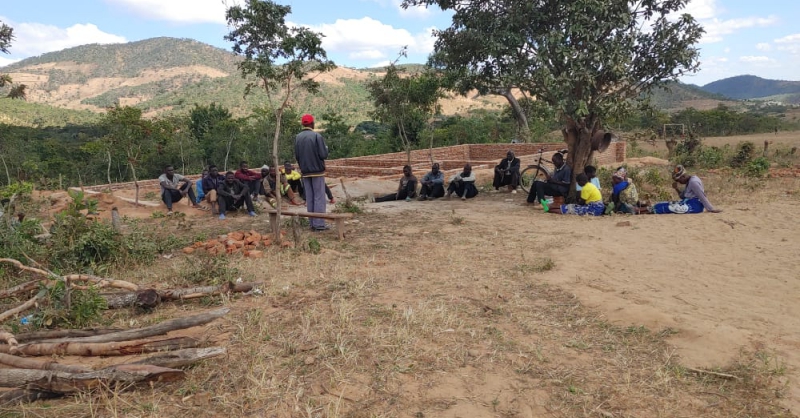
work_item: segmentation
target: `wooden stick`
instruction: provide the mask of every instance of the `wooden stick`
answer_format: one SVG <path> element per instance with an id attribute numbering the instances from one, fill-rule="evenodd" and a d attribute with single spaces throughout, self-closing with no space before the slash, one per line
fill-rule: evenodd
<path id="1" fill-rule="evenodd" d="M 42 299 L 47 293 L 47 289 L 42 289 L 38 294 L 21 305 L 15 308 L 6 311 L 0 314 L 0 323 L 11 317 L 17 314 L 25 311 L 33 307 L 39 299 Z"/>
<path id="2" fill-rule="evenodd" d="M 18 345 L 18 342 L 14 335 L 10 333 L 4 331 L 0 331 L 0 341 L 4 342 L 12 348 L 12 349 Z"/>
<path id="3" fill-rule="evenodd" d="M 7 391 L 0 394 L 0 406 L 4 406 L 11 405 L 34 402 L 38 400 L 54 399 L 63 396 L 62 394 L 44 391 L 24 389 L 15 389 L 17 390 Z"/>
<path id="4" fill-rule="evenodd" d="M 42 342 L 25 344 L 17 347 L 15 351 L 23 355 L 34 356 L 70 355 L 79 356 L 109 356 L 139 354 L 198 347 L 202 341 L 187 337 L 171 337 L 153 340 L 145 339 L 126 341 L 99 343 L 73 342 L 52 343 Z M 8 346 L 0 345 L 0 353 L 9 353 Z"/>
<path id="5" fill-rule="evenodd" d="M 699 374 L 704 374 L 711 375 L 727 379 L 730 379 L 741 380 L 741 378 L 737 376 L 730 374 L 723 373 L 705 370 L 692 368 L 687 367 L 686 370 Z"/>
<path id="6" fill-rule="evenodd" d="M 0 290 L 0 299 L 11 297 L 16 295 L 16 294 L 28 292 L 37 288 L 41 282 L 40 280 L 33 280 L 4 290 Z"/>
<path id="7" fill-rule="evenodd" d="M 0 369 L 0 386 L 7 387 L 19 387 L 23 386 L 30 389 L 54 393 L 64 394 L 104 387 L 111 387 L 121 384 L 129 384 L 156 381 L 164 381 L 168 382 L 182 379 L 185 375 L 183 371 L 155 366 L 145 365 L 118 365 L 95 371 L 80 373 L 71 373 L 24 369 Z"/>
<path id="8" fill-rule="evenodd" d="M 206 348 L 191 348 L 161 353 L 155 355 L 144 359 L 127 364 L 144 364 L 170 368 L 179 368 L 187 366 L 206 359 L 221 356 L 227 354 L 227 349 L 224 347 L 210 347 Z"/>
<path id="9" fill-rule="evenodd" d="M 0 364 L 12 367 L 13 368 L 26 369 L 43 370 L 58 371 L 72 373 L 80 373 L 92 371 L 92 369 L 87 367 L 74 365 L 67 365 L 61 364 L 51 361 L 43 361 L 6 354 L 0 352 Z"/>
<path id="10" fill-rule="evenodd" d="M 158 324 L 142 328 L 126 330 L 107 334 L 81 338 L 65 338 L 45 340 L 40 342 L 53 343 L 66 343 L 70 342 L 89 343 L 100 343 L 141 339 L 164 334 L 175 330 L 189 328 L 206 324 L 226 314 L 231 310 L 228 308 L 221 308 L 214 310 L 204 312 L 196 315 L 168 320 Z"/>
<path id="11" fill-rule="evenodd" d="M 21 270 L 30 272 L 42 276 L 59 280 L 67 280 L 81 282 L 90 282 L 115 287 L 121 288 L 133 291 L 139 290 L 139 286 L 135 284 L 125 281 L 88 275 L 76 274 L 72 274 L 65 276 L 59 276 L 52 272 L 43 269 L 27 266 L 17 260 L 8 258 L 0 258 L 0 262 L 11 264 Z"/>
<path id="12" fill-rule="evenodd" d="M 257 282 L 255 283 L 227 283 L 217 286 L 207 286 L 191 288 L 158 290 L 152 289 L 144 289 L 136 292 L 101 294 L 100 296 L 106 300 L 107 307 L 111 309 L 135 306 L 151 308 L 156 306 L 163 301 L 182 300 L 186 300 L 199 298 L 221 294 L 240 293 L 251 291 L 255 287 L 263 283 Z"/>
<path id="13" fill-rule="evenodd" d="M 16 335 L 17 342 L 24 343 L 34 341 L 51 339 L 66 338 L 86 337 L 98 335 L 102 335 L 122 331 L 122 329 L 116 328 L 109 328 L 105 329 L 95 329 L 75 330 L 71 329 L 63 330 L 54 330 L 40 331 Z"/>

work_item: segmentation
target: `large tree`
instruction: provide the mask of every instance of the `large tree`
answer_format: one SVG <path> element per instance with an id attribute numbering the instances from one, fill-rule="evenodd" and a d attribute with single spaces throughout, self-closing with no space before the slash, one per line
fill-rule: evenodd
<path id="1" fill-rule="evenodd" d="M 247 84 L 245 95 L 249 93 L 252 87 L 262 87 L 271 99 L 275 96 L 278 101 L 273 107 L 276 119 L 273 143 L 273 164 L 277 167 L 279 163 L 279 145 L 282 117 L 298 90 L 304 90 L 315 94 L 319 89 L 319 84 L 308 74 L 319 73 L 333 69 L 335 65 L 328 59 L 325 51 L 322 47 L 321 34 L 314 32 L 307 28 L 287 25 L 286 16 L 291 13 L 291 7 L 277 4 L 268 0 L 245 0 L 244 4 L 230 7 L 226 10 L 226 19 L 231 31 L 223 38 L 233 43 L 232 51 L 245 58 L 237 65 L 243 77 L 250 77 L 256 80 Z M 280 221 L 281 202 L 280 193 L 276 194 L 278 217 Z M 278 230 L 275 239 L 279 239 Z"/>
<path id="2" fill-rule="evenodd" d="M 697 70 L 699 53 L 695 46 L 704 31 L 690 14 L 679 14 L 690 0 L 498 0 L 489 2 L 482 0 L 404 0 L 403 6 L 434 5 L 453 12 L 452 26 L 438 32 L 434 55 L 449 68 L 462 71 L 465 78 L 474 84 L 502 81 L 505 85 L 517 87 L 556 110 L 563 125 L 562 132 L 569 149 L 568 161 L 576 174 L 580 173 L 592 157 L 592 136 L 601 130 L 605 119 L 626 110 L 643 93 Z"/>
<path id="3" fill-rule="evenodd" d="M 0 74 L 0 89 L 9 86 L 10 88 L 7 97 L 14 99 L 26 99 L 26 85 L 22 84 L 14 84 L 11 77 L 7 74 Z M 13 33 L 13 28 L 0 21 L 0 52 L 8 54 L 9 53 L 9 49 L 14 38 Z"/>

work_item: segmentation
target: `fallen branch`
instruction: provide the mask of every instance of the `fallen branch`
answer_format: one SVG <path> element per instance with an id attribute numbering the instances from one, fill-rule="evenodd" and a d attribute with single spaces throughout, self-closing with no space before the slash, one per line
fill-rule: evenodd
<path id="1" fill-rule="evenodd" d="M 18 345 L 18 341 L 13 334 L 4 331 L 0 331 L 0 341 L 4 342 L 11 347 L 15 347 Z"/>
<path id="2" fill-rule="evenodd" d="M 98 343 L 120 341 L 126 341 L 136 339 L 140 339 L 165 334 L 171 331 L 203 325 L 227 314 L 230 310 L 229 308 L 220 308 L 214 310 L 208 311 L 195 315 L 165 321 L 158 324 L 142 328 L 132 329 L 101 335 L 79 338 L 65 338 L 46 340 L 40 341 L 43 343 L 65 343 L 69 342 L 92 343 Z"/>
<path id="3" fill-rule="evenodd" d="M 17 294 L 29 292 L 37 288 L 41 281 L 39 280 L 34 280 L 6 289 L 0 291 L 0 299 L 2 299 L 17 295 Z"/>
<path id="4" fill-rule="evenodd" d="M 92 371 L 92 369 L 87 367 L 74 365 L 67 365 L 61 364 L 51 361 L 42 361 L 8 354 L 0 353 L 0 364 L 20 369 L 28 369 L 52 371 L 58 371 L 72 373 L 80 373 Z"/>
<path id="5" fill-rule="evenodd" d="M 182 379 L 185 375 L 184 371 L 148 365 L 118 365 L 95 371 L 82 373 L 67 373 L 63 372 L 21 369 L 0 369 L 0 387 L 23 387 L 27 389 L 60 394 L 64 394 L 88 390 L 100 387 L 114 387 L 121 384 L 129 385 L 139 383 L 156 381 L 163 382 L 169 382 Z"/>
<path id="6" fill-rule="evenodd" d="M 15 259 L 5 258 L 0 258 L 0 263 L 9 263 L 21 270 L 33 273 L 38 275 L 63 281 L 82 282 L 92 282 L 96 286 L 103 287 L 107 286 L 120 288 L 132 291 L 139 290 L 139 285 L 125 281 L 88 275 L 78 274 L 72 274 L 64 276 L 60 276 L 52 272 L 43 269 L 27 266 Z M 1 298 L 3 293 L 0 293 Z"/>
<path id="7" fill-rule="evenodd" d="M 8 391 L 0 393 L 0 406 L 36 402 L 34 401 L 41 400 L 52 399 L 64 396 L 61 394 L 37 390 L 19 389 Z"/>
<path id="8" fill-rule="evenodd" d="M 157 354 L 147 358 L 127 364 L 143 364 L 171 368 L 179 368 L 187 366 L 206 359 L 221 356 L 227 354 L 227 349 L 224 347 L 210 347 L 206 348 L 192 348 L 167 352 Z"/>
<path id="9" fill-rule="evenodd" d="M 47 293 L 47 289 L 42 289 L 37 295 L 27 301 L 19 306 L 6 311 L 0 314 L 0 323 L 11 317 L 15 315 L 25 311 L 35 306 L 37 301 L 43 298 Z"/>
<path id="10" fill-rule="evenodd" d="M 199 340 L 188 337 L 171 337 L 153 340 L 142 339 L 138 340 L 100 343 L 74 342 L 50 343 L 44 342 L 24 344 L 16 347 L 15 352 L 22 355 L 35 356 L 69 355 L 78 356 L 106 356 L 127 355 L 149 353 L 197 347 L 203 343 Z M 9 347 L 0 344 L 0 353 L 9 353 Z"/>
<path id="11" fill-rule="evenodd" d="M 207 286 L 190 288 L 161 290 L 147 289 L 129 293 L 120 293 L 100 294 L 106 301 L 106 305 L 110 309 L 129 307 L 133 306 L 151 308 L 157 306 L 163 301 L 184 300 L 194 299 L 221 294 L 238 293 L 242 293 L 250 291 L 255 287 L 261 284 L 261 282 L 255 283 L 228 283 L 218 286 Z"/>
<path id="12" fill-rule="evenodd" d="M 52 339 L 67 338 L 86 337 L 107 334 L 122 331 L 122 329 L 116 328 L 105 328 L 101 329 L 90 329 L 78 330 L 72 329 L 39 331 L 16 335 L 17 341 L 21 343 Z"/>
<path id="13" fill-rule="evenodd" d="M 698 374 L 705 374 L 723 378 L 730 379 L 741 380 L 741 378 L 737 376 L 730 374 L 723 373 L 705 370 L 692 368 L 687 367 L 686 370 Z"/>

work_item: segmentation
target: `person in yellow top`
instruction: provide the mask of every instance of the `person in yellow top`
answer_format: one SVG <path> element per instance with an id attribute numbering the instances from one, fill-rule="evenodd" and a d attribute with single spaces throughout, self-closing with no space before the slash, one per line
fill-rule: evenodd
<path id="1" fill-rule="evenodd" d="M 572 214 L 581 216 L 585 215 L 594 216 L 601 216 L 604 212 L 605 207 L 602 200 L 602 196 L 599 190 L 594 184 L 590 183 L 588 177 L 584 172 L 576 176 L 576 183 L 582 187 L 578 201 L 578 204 L 573 204 L 561 205 L 561 214 Z"/>

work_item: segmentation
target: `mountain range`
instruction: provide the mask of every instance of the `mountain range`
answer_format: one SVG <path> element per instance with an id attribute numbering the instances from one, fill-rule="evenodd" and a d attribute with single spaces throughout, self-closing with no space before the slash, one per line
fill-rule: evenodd
<path id="1" fill-rule="evenodd" d="M 800 104 L 800 81 L 795 81 L 773 80 L 761 78 L 753 75 L 741 75 L 716 81 L 705 85 L 700 88 L 706 91 L 718 94 L 735 99 L 755 99 L 768 101 L 769 100 L 783 102 L 789 104 Z"/>
<path id="2" fill-rule="evenodd" d="M 216 103 L 230 109 L 235 116 L 248 115 L 254 107 L 268 107 L 271 98 L 262 90 L 256 89 L 246 97 L 242 96 L 248 81 L 242 78 L 237 69 L 238 57 L 230 52 L 193 40 L 161 37 L 121 44 L 79 46 L 26 59 L 2 68 L 0 72 L 9 74 L 14 81 L 28 85 L 28 104 L 0 103 L 0 122 L 31 123 L 31 118 L 43 118 L 42 114 L 57 112 L 53 107 L 67 110 L 55 119 L 70 121 L 90 118 L 116 103 L 140 107 L 147 116 L 187 113 L 194 105 Z M 339 67 L 316 77 L 322 88 L 317 95 L 300 95 L 294 103 L 295 109 L 320 114 L 333 111 L 343 116 L 346 121 L 354 124 L 367 119 L 372 105 L 364 83 L 380 76 L 382 69 L 358 69 Z M 745 75 L 754 79 L 727 83 L 723 80 L 701 87 L 679 83 L 672 83 L 669 89 L 654 92 L 651 97 L 652 105 L 665 110 L 677 110 L 688 107 L 702 109 L 714 107 L 721 102 L 734 106 L 726 97 L 747 98 L 763 90 L 760 97 L 800 93 L 800 82 L 775 82 Z M 463 113 L 473 109 L 498 108 L 507 106 L 503 97 L 473 94 L 465 96 L 450 95 L 441 101 L 444 115 Z M 790 90 L 795 83 L 799 90 Z"/>

